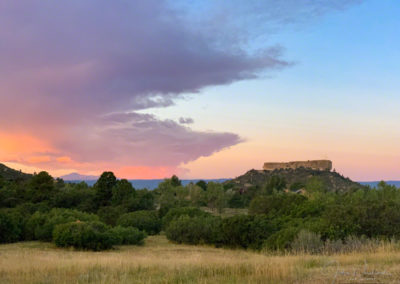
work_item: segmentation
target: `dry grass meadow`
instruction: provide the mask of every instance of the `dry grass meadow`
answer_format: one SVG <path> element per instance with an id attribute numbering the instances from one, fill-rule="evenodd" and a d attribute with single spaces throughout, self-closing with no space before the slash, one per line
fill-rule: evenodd
<path id="1" fill-rule="evenodd" d="M 382 246 L 374 252 L 328 255 L 272 255 L 264 253 L 257 253 L 241 250 L 218 249 L 214 247 L 178 245 L 168 242 L 164 236 L 154 236 L 146 239 L 146 243 L 143 247 L 128 246 L 120 247 L 112 251 L 100 252 L 87 252 L 59 249 L 48 243 L 30 242 L 0 245 L 0 283 L 7 283 L 189 283 L 400 283 L 400 251 L 391 246 Z"/>

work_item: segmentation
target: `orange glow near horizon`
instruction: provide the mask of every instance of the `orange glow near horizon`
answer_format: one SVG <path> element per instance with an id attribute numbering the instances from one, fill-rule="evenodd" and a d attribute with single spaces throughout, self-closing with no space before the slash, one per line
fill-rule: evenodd
<path id="1" fill-rule="evenodd" d="M 23 153 L 23 154 L 35 152 L 42 152 L 52 150 L 52 149 L 46 142 L 39 139 L 30 135 L 24 134 L 19 133 L 15 134 L 0 132 L 0 153 L 3 155 L 7 154 L 10 155 L 14 155 Z"/>
<path id="2" fill-rule="evenodd" d="M 351 145 L 338 140 L 327 142 L 322 139 L 320 143 L 308 144 L 306 140 L 295 139 L 298 143 L 294 146 L 287 142 L 295 138 L 288 137 L 281 143 L 271 140 L 267 143 L 262 143 L 265 139 L 253 139 L 249 141 L 221 151 L 208 157 L 202 157 L 194 161 L 176 166 L 155 167 L 143 166 L 122 166 L 117 163 L 82 163 L 74 161 L 71 157 L 64 155 L 49 155 L 45 153 L 59 153 L 51 145 L 31 135 L 0 132 L 0 161 L 11 167 L 31 173 L 46 170 L 55 177 L 75 172 L 87 175 L 97 175 L 106 170 L 112 170 L 119 178 L 136 179 L 162 179 L 176 174 L 181 178 L 205 179 L 210 178 L 233 178 L 242 174 L 251 169 L 261 169 L 263 163 L 267 161 L 284 161 L 322 159 L 329 159 L 333 161 L 333 166 L 338 172 L 355 180 L 361 181 L 376 180 L 394 180 L 398 179 L 400 164 L 399 157 L 389 154 L 394 146 L 389 144 L 384 147 L 386 150 L 380 153 L 376 153 L 372 150 L 377 148 L 378 141 L 369 140 L 358 148 L 361 154 L 351 150 Z M 331 152 L 324 152 L 329 148 Z"/>

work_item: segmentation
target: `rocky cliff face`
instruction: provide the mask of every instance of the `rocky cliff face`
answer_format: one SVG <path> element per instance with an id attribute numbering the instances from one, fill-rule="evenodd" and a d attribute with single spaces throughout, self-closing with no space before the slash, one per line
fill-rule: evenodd
<path id="1" fill-rule="evenodd" d="M 279 169 L 297 169 L 302 167 L 305 168 L 314 169 L 312 170 L 328 171 L 332 170 L 332 161 L 328 160 L 310 160 L 308 161 L 295 161 L 284 163 L 272 163 L 270 162 L 264 163 L 263 169 L 269 171 L 271 171 Z"/>

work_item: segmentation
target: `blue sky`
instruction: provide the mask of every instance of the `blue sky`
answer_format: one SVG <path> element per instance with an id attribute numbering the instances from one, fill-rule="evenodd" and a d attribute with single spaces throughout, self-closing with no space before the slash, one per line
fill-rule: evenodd
<path id="1" fill-rule="evenodd" d="M 265 74 L 264 78 L 236 83 L 231 85 L 208 88 L 202 91 L 201 95 L 183 102 L 178 102 L 177 106 L 155 111 L 165 118 L 182 114 L 194 117 L 196 126 L 203 129 L 211 128 L 219 130 L 239 131 L 248 141 L 244 143 L 260 145 L 253 150 L 245 148 L 235 161 L 239 163 L 243 156 L 255 157 L 236 170 L 236 175 L 248 167 L 259 168 L 261 160 L 257 153 L 268 140 L 274 140 L 272 151 L 262 150 L 262 159 L 282 160 L 308 157 L 300 152 L 310 153 L 310 158 L 331 158 L 340 165 L 338 169 L 357 179 L 400 178 L 394 169 L 390 169 L 399 157 L 400 148 L 395 145 L 400 137 L 400 132 L 397 126 L 400 121 L 399 111 L 400 103 L 400 52 L 400 5 L 394 1 L 379 1 L 369 0 L 341 11 L 336 11 L 298 25 L 288 25 L 268 36 L 268 42 L 284 47 L 284 59 L 295 62 L 293 66 L 280 71 L 275 71 Z M 318 150 L 314 151 L 302 146 L 314 140 L 323 144 L 332 139 L 333 143 L 317 146 Z M 348 162 L 354 158 L 360 159 L 360 164 L 370 163 L 370 167 Z M 379 169 L 373 166 L 375 159 L 380 160 Z M 286 139 L 297 140 L 300 146 L 294 141 L 287 143 L 281 141 Z M 284 149 L 279 149 L 278 144 L 287 144 Z M 276 153 L 276 149 L 293 154 Z M 383 168 L 386 158 L 389 165 Z M 228 151 L 237 152 L 234 147 Z M 283 134 L 290 131 L 293 135 Z"/>

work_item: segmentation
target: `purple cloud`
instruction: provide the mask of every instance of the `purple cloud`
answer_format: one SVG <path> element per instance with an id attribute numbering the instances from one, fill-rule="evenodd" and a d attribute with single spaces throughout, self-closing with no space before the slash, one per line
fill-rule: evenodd
<path id="1" fill-rule="evenodd" d="M 222 35 L 244 33 L 228 25 L 220 25 L 212 20 L 204 18 L 207 23 L 198 26 L 169 2 L 161 0 L 131 1 L 115 0 L 57 0 L 2 0 L 0 4 L 0 112 L 2 116 L 0 127 L 5 131 L 25 132 L 49 141 L 60 153 L 80 162 L 114 161 L 123 165 L 175 166 L 213 153 L 242 141 L 238 135 L 230 133 L 218 133 L 194 131 L 170 120 L 159 120 L 154 116 L 135 113 L 135 111 L 156 107 L 166 107 L 171 105 L 185 93 L 195 93 L 208 86 L 227 84 L 241 80 L 257 78 L 261 72 L 283 68 L 291 64 L 281 58 L 281 47 L 263 46 L 258 52 L 247 52 L 241 45 L 241 36 L 224 36 Z M 323 0 L 312 7 L 320 7 L 326 5 Z M 188 120 L 179 120 L 182 125 L 192 123 Z M 309 1 L 303 1 L 301 7 L 305 8 Z M 247 15 L 255 13 L 252 9 Z"/>

